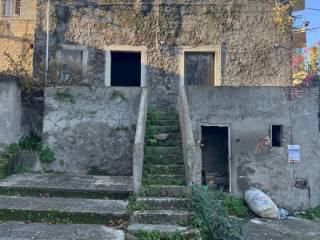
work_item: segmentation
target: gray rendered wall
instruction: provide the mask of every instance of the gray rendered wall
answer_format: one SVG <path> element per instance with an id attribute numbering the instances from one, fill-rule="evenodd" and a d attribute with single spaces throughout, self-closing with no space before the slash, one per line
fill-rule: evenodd
<path id="1" fill-rule="evenodd" d="M 230 87 L 212 88 L 188 87 L 187 92 L 190 112 L 197 149 L 200 149 L 201 131 L 201 125 L 215 125 L 224 124 L 230 126 L 231 138 L 231 188 L 233 193 L 241 197 L 250 185 L 259 187 L 270 195 L 278 205 L 291 209 L 302 209 L 320 204 L 320 161 L 320 145 L 319 122 L 319 105 L 317 101 L 319 93 L 318 88 L 297 90 L 292 94 L 295 100 L 288 101 L 288 89 L 273 87 L 246 87 L 234 88 Z M 284 137 L 283 146 L 279 148 L 272 147 L 263 140 L 270 136 L 270 128 L 271 124 L 284 125 Z M 288 163 L 287 150 L 287 145 L 291 143 L 291 138 L 293 144 L 299 144 L 301 148 L 301 162 L 294 167 L 292 163 Z M 308 189 L 299 189 L 295 187 L 295 176 L 309 181 L 311 200 Z"/>
<path id="2" fill-rule="evenodd" d="M 105 88 L 91 89 L 87 87 L 64 87 L 60 88 L 47 88 L 45 91 L 45 109 L 43 127 L 43 132 L 44 140 L 52 149 L 56 156 L 56 161 L 46 168 L 57 172 L 74 173 L 88 173 L 89 170 L 96 167 L 108 175 L 132 175 L 133 145 L 141 92 L 141 88 Z M 59 91 L 63 93 L 68 89 L 65 97 L 59 97 Z"/>
<path id="3" fill-rule="evenodd" d="M 0 77 L 0 150 L 7 144 L 14 143 L 18 141 L 21 136 L 21 118 L 22 114 L 21 97 L 20 88 L 16 80 L 8 77 L 8 78 L 4 77 Z"/>

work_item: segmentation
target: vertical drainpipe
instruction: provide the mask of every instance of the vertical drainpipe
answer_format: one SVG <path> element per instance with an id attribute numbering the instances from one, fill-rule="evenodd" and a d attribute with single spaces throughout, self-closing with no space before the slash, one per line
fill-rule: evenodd
<path id="1" fill-rule="evenodd" d="M 47 81 L 48 76 L 49 62 L 49 36 L 50 38 L 49 34 L 50 20 L 50 0 L 48 0 L 47 3 L 47 31 L 46 48 L 46 58 L 45 79 L 45 84 Z"/>

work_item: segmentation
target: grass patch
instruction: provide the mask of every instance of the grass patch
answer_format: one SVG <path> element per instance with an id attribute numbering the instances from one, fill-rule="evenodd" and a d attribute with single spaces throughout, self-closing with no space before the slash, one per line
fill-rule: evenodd
<path id="1" fill-rule="evenodd" d="M 189 200 L 189 204 L 190 210 L 194 212 L 195 216 L 191 224 L 191 226 L 199 229 L 201 233 L 203 240 L 241 240 L 241 227 L 240 222 L 233 219 L 228 216 L 228 213 L 223 206 L 220 200 L 218 200 L 214 193 L 205 191 L 200 188 L 194 188 L 190 196 Z"/>
<path id="2" fill-rule="evenodd" d="M 158 231 L 153 231 L 149 232 L 143 231 L 141 231 L 137 234 L 138 240 L 160 240 L 160 232 Z"/>
<path id="3" fill-rule="evenodd" d="M 300 214 L 299 216 L 303 218 L 305 218 L 316 222 L 320 222 L 320 206 L 319 206 L 315 208 L 311 208 L 307 210 L 306 210 L 304 214 Z"/>
<path id="4" fill-rule="evenodd" d="M 229 215 L 237 216 L 237 217 L 241 218 L 245 218 L 249 217 L 249 209 L 244 199 L 238 198 L 233 196 L 229 193 L 224 192 L 220 191 L 215 191 L 214 194 L 217 200 L 221 201 L 222 205 L 225 209 Z"/>

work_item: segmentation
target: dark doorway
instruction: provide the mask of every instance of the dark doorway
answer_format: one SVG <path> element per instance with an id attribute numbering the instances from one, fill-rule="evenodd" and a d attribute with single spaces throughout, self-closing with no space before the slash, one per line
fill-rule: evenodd
<path id="1" fill-rule="evenodd" d="M 135 86 L 137 87 L 141 86 L 141 53 L 131 52 L 111 52 L 111 86 Z"/>
<path id="2" fill-rule="evenodd" d="M 214 60 L 215 56 L 214 53 L 185 53 L 185 84 L 188 85 L 210 85 L 214 86 Z"/>
<path id="3" fill-rule="evenodd" d="M 228 127 L 210 126 L 202 126 L 202 158 L 203 184 L 208 185 L 210 188 L 217 189 L 229 190 L 229 132 Z"/>

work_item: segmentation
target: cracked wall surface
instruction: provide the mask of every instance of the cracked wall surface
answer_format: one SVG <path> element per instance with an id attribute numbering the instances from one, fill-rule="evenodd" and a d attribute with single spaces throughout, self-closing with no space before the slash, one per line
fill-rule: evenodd
<path id="1" fill-rule="evenodd" d="M 140 88 L 108 88 L 90 89 L 86 87 L 62 87 L 58 88 L 47 88 L 45 92 L 45 107 L 43 127 L 43 135 L 45 143 L 49 145 L 54 152 L 57 160 L 45 168 L 48 171 L 52 170 L 56 172 L 73 173 L 80 173 L 84 174 L 89 173 L 93 169 L 98 169 L 102 173 L 108 175 L 132 175 L 133 144 L 140 98 Z"/>

